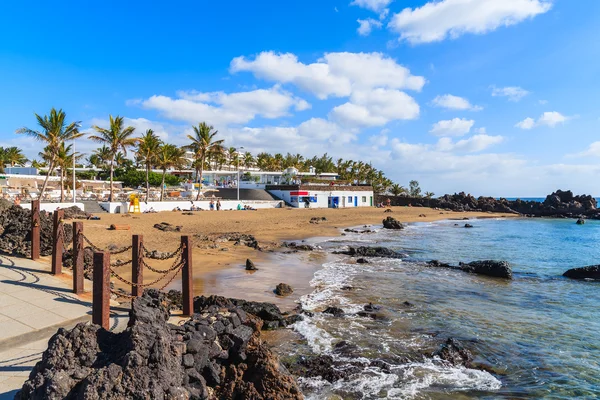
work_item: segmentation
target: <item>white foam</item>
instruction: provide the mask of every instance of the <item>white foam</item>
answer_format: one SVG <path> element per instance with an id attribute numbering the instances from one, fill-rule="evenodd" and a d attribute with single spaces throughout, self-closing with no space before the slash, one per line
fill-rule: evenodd
<path id="1" fill-rule="evenodd" d="M 331 350 L 335 340 L 333 336 L 332 336 L 322 328 L 318 327 L 317 322 L 322 317 L 317 315 L 311 318 L 305 315 L 303 320 L 299 321 L 292 325 L 292 328 L 306 339 L 313 352 L 317 353 L 317 354 Z"/>
<path id="2" fill-rule="evenodd" d="M 500 389 L 502 385 L 500 381 L 493 376 L 488 372 L 460 367 L 454 367 L 440 364 L 430 360 L 419 363 L 412 363 L 404 365 L 396 366 L 392 368 L 401 378 L 402 384 L 398 387 L 391 389 L 388 393 L 389 398 L 401 398 L 414 397 L 424 389 L 437 388 L 447 391 L 464 391 L 469 390 L 492 391 Z"/>

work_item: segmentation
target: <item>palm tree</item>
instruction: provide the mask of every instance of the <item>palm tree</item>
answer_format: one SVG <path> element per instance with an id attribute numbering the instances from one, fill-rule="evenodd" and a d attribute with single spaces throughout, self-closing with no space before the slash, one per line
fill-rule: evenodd
<path id="1" fill-rule="evenodd" d="M 250 152 L 245 152 L 244 154 L 243 165 L 247 168 L 253 167 L 256 161 Z"/>
<path id="2" fill-rule="evenodd" d="M 69 167 L 72 167 L 73 163 L 73 156 L 77 161 L 78 156 L 73 153 L 72 149 L 72 145 L 67 145 L 63 142 L 59 148 L 56 161 L 56 165 L 60 172 L 61 196 L 61 202 L 64 202 L 64 186 L 64 178 L 66 177 L 66 173 Z M 75 185 L 75 182 L 72 183 Z"/>
<path id="3" fill-rule="evenodd" d="M 99 134 L 90 136 L 91 140 L 107 145 L 110 150 L 110 194 L 109 201 L 113 202 L 113 182 L 115 162 L 115 158 L 120 149 L 125 156 L 127 153 L 127 149 L 137 143 L 137 139 L 131 136 L 134 134 L 135 128 L 131 126 L 124 128 L 124 118 L 119 116 L 114 118 L 111 114 L 109 117 L 110 125 L 108 129 L 102 128 L 95 125 L 92 128 Z"/>
<path id="4" fill-rule="evenodd" d="M 185 150 L 179 148 L 174 145 L 170 144 L 164 144 L 159 147 L 157 154 L 156 162 L 159 168 L 163 170 L 162 177 L 160 201 L 163 201 L 165 185 L 165 177 L 167 169 L 172 168 L 181 168 L 187 161 L 184 156 L 185 156 Z"/>
<path id="5" fill-rule="evenodd" d="M 435 193 L 427 191 L 426 193 L 425 191 L 425 197 L 428 199 L 434 198 L 432 197 L 435 196 Z"/>
<path id="6" fill-rule="evenodd" d="M 89 165 L 97 168 L 104 169 L 107 167 L 110 160 L 111 159 L 110 150 L 107 146 L 103 145 L 103 146 L 97 149 L 88 157 L 88 161 Z"/>
<path id="7" fill-rule="evenodd" d="M 39 169 L 47 167 L 47 163 L 43 161 L 40 162 L 40 161 L 34 159 L 34 160 L 31 161 L 31 167 L 34 168 Z"/>
<path id="8" fill-rule="evenodd" d="M 5 171 L 4 169 L 7 162 L 6 161 L 6 150 L 2 147 L 0 147 L 0 173 L 4 173 Z"/>
<path id="9" fill-rule="evenodd" d="M 17 147 L 10 147 L 3 150 L 3 163 L 10 164 L 12 168 L 16 164 L 22 166 L 29 160 L 23 155 L 22 150 Z"/>
<path id="10" fill-rule="evenodd" d="M 223 140 L 213 140 L 219 131 L 215 131 L 213 127 L 202 121 L 197 127 L 193 125 L 194 135 L 188 135 L 188 138 L 193 142 L 186 147 L 194 153 L 196 174 L 198 186 L 198 192 L 196 200 L 199 200 L 201 189 L 202 175 L 207 154 L 214 146 L 220 146 Z"/>
<path id="11" fill-rule="evenodd" d="M 146 202 L 149 198 L 149 190 L 150 186 L 149 181 L 149 174 L 151 169 L 157 162 L 158 152 L 162 143 L 161 139 L 150 129 L 149 129 L 140 137 L 136 153 L 139 161 L 141 163 L 145 166 L 146 172 Z"/>
<path id="12" fill-rule="evenodd" d="M 401 195 L 402 194 L 407 192 L 406 188 L 401 185 L 397 184 L 393 184 L 389 189 L 390 192 L 396 197 Z"/>
<path id="13" fill-rule="evenodd" d="M 47 186 L 49 176 L 52 174 L 56 166 L 56 160 L 61 144 L 66 141 L 73 140 L 84 135 L 79 132 L 80 122 L 73 122 L 69 124 L 66 123 L 66 113 L 61 110 L 57 110 L 53 107 L 50 112 L 50 116 L 42 116 L 35 114 L 38 124 L 42 129 L 39 131 L 24 127 L 17 130 L 16 133 L 28 135 L 41 142 L 45 143 L 48 150 L 49 159 L 48 164 L 49 169 L 43 184 L 40 194 L 41 199 Z"/>
<path id="14" fill-rule="evenodd" d="M 227 155 L 229 167 L 230 171 L 233 165 L 232 164 L 233 162 L 237 171 L 239 168 L 239 162 L 235 163 L 234 162 L 234 160 L 238 159 L 239 155 L 237 149 L 234 147 L 229 147 L 227 150 Z"/>

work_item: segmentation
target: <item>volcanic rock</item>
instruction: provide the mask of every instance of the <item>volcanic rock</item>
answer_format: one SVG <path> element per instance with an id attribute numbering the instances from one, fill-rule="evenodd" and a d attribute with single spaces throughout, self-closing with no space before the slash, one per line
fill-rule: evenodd
<path id="1" fill-rule="evenodd" d="M 344 316 L 345 313 L 344 312 L 341 308 L 335 307 L 330 307 L 332 306 L 328 307 L 323 311 L 323 313 L 332 315 L 336 317 L 340 317 Z"/>
<path id="2" fill-rule="evenodd" d="M 169 223 L 165 222 L 161 222 L 154 225 L 154 228 L 166 232 L 181 232 L 182 226 L 175 226 Z"/>
<path id="3" fill-rule="evenodd" d="M 384 229 L 400 230 L 404 229 L 404 226 L 398 221 L 392 217 L 387 217 L 382 221 Z"/>
<path id="4" fill-rule="evenodd" d="M 354 257 L 370 257 L 393 258 L 400 258 L 405 256 L 390 249 L 383 247 L 365 247 L 367 246 L 354 247 L 350 246 L 347 250 L 334 252 L 334 254 L 343 254 L 348 255 Z"/>
<path id="5" fill-rule="evenodd" d="M 509 279 L 512 279 L 512 269 L 509 263 L 505 261 L 500 261 L 487 260 L 483 261 L 476 261 L 466 264 L 464 263 L 460 263 L 460 269 L 463 271 L 476 274 Z"/>
<path id="6" fill-rule="evenodd" d="M 34 399 L 214 399 L 299 400 L 303 398 L 293 378 L 259 338 L 260 320 L 246 316 L 244 312 L 236 307 L 224 310 L 213 309 L 210 313 L 196 314 L 182 326 L 167 325 L 168 314 L 164 295 L 155 290 L 147 290 L 143 296 L 133 301 L 129 326 L 123 333 L 114 334 L 94 325 L 78 324 L 71 332 L 61 328 L 49 342 L 49 346 L 21 389 L 15 396 L 16 400 Z M 236 328 L 222 329 L 225 325 Z"/>
<path id="7" fill-rule="evenodd" d="M 4 199 L 0 205 L 0 251 L 12 255 L 26 257 L 31 256 L 31 211 L 14 205 Z M 40 214 L 40 255 L 47 256 L 52 254 L 53 232 L 53 220 L 51 214 L 41 211 Z M 68 224 L 64 224 L 64 240 L 65 246 L 72 242 L 72 225 Z"/>
<path id="8" fill-rule="evenodd" d="M 254 271 L 258 270 L 255 265 L 253 261 L 247 258 L 245 268 L 248 271 Z"/>
<path id="9" fill-rule="evenodd" d="M 64 213 L 64 219 L 88 219 L 93 215 L 91 214 L 81 210 L 79 207 L 75 206 L 70 206 L 72 207 L 65 208 L 63 209 Z M 128 215 L 130 214 L 126 214 L 124 215 Z"/>
<path id="10" fill-rule="evenodd" d="M 281 283 L 276 286 L 275 293 L 279 296 L 286 296 L 293 293 L 293 291 L 292 287 L 284 283 Z"/>
<path id="11" fill-rule="evenodd" d="M 465 348 L 462 343 L 457 340 L 453 338 L 448 338 L 446 342 L 442 345 L 440 349 L 433 354 L 433 355 L 438 357 L 450 363 L 455 366 L 463 366 L 467 368 L 472 368 L 473 356 L 470 351 Z"/>
<path id="12" fill-rule="evenodd" d="M 590 266 L 579 268 L 570 269 L 563 274 L 563 276 L 573 279 L 581 279 L 579 280 L 585 279 L 600 280 L 600 265 L 596 265 L 594 266 Z"/>

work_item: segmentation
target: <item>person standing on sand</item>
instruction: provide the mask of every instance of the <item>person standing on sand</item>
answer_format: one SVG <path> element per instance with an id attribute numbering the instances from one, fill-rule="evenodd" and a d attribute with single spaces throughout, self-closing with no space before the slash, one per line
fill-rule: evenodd
<path id="1" fill-rule="evenodd" d="M 221 207 L 220 199 L 218 199 L 216 205 L 217 212 L 218 211 L 220 211 Z"/>
<path id="2" fill-rule="evenodd" d="M 210 206 L 210 210 L 212 211 L 214 210 L 214 206 L 215 206 L 214 200 L 211 200 L 209 204 Z"/>

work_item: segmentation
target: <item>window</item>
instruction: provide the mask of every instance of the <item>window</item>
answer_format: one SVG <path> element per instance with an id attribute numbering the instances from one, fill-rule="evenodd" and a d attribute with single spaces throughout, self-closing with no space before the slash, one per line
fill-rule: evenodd
<path id="1" fill-rule="evenodd" d="M 292 196 L 290 200 L 291 204 L 292 203 L 298 202 L 298 197 L 294 196 Z"/>
<path id="2" fill-rule="evenodd" d="M 348 202 L 351 203 L 352 203 L 352 198 L 353 200 L 352 196 L 349 196 L 348 198 Z"/>
<path id="3" fill-rule="evenodd" d="M 367 200 L 367 197 L 365 196 L 362 197 L 362 201 L 364 204 Z"/>

